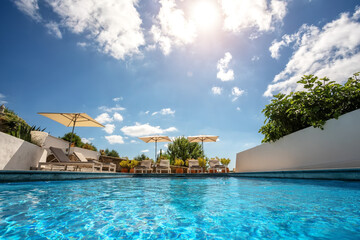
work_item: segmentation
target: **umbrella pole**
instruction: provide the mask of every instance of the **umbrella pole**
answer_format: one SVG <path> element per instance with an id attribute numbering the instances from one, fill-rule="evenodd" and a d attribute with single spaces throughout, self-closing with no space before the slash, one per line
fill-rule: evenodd
<path id="1" fill-rule="evenodd" d="M 155 140 L 155 159 L 154 160 L 156 164 L 157 158 L 157 140 Z"/>
<path id="2" fill-rule="evenodd" d="M 68 151 L 68 158 L 70 154 L 70 150 L 72 142 L 74 131 L 75 126 L 77 117 L 77 115 L 75 115 L 74 122 L 71 135 L 69 146 Z"/>
<path id="3" fill-rule="evenodd" d="M 202 148 L 204 157 L 205 157 L 204 150 L 203 139 L 202 141 Z"/>

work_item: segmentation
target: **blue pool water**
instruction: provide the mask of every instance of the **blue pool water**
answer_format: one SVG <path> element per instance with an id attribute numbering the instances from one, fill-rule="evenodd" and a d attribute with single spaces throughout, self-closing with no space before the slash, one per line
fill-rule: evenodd
<path id="1" fill-rule="evenodd" d="M 0 184 L 0 239 L 172 239 L 176 238 L 181 239 L 360 239 L 360 182 L 259 179 L 229 178 L 184 179 L 174 178 L 127 178 L 117 179 Z"/>

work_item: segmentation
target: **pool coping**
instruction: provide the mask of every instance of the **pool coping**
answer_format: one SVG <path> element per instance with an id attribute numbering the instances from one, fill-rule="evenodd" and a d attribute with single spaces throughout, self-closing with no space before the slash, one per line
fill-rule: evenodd
<path id="1" fill-rule="evenodd" d="M 19 182 L 42 181 L 78 180 L 87 179 L 99 179 L 122 178 L 149 178 L 147 177 L 156 178 L 213 178 L 234 177 L 257 178 L 281 178 L 304 179 L 342 180 L 353 181 L 360 181 L 360 168 L 353 168 L 349 169 L 327 169 L 286 171 L 253 172 L 222 173 L 206 173 L 184 174 L 170 174 L 164 173 L 158 174 L 154 173 L 144 174 L 139 173 L 135 174 L 131 173 L 88 172 L 75 172 L 53 171 L 44 171 L 30 170 L 26 171 L 22 170 L 0 170 L 0 182 Z"/>

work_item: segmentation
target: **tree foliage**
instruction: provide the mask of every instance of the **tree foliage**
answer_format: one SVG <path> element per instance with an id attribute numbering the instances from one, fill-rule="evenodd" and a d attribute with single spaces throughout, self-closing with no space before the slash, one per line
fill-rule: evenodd
<path id="1" fill-rule="evenodd" d="M 188 159 L 196 159 L 200 157 L 204 157 L 204 154 L 201 145 L 198 143 L 190 143 L 187 138 L 186 138 L 182 136 L 182 137 L 175 138 L 175 139 L 172 143 L 168 144 L 168 148 L 167 153 L 169 155 L 171 164 L 173 164 L 176 158 L 183 159 L 181 160 L 185 161 Z"/>
<path id="2" fill-rule="evenodd" d="M 142 154 L 135 157 L 134 160 L 139 161 L 150 159 L 150 158 L 143 153 Z"/>
<path id="3" fill-rule="evenodd" d="M 117 157 L 119 157 L 119 155 L 117 151 L 115 150 L 111 150 L 111 151 L 108 149 L 106 149 L 105 152 L 106 156 Z"/>
<path id="4" fill-rule="evenodd" d="M 333 118 L 337 119 L 341 115 L 360 108 L 360 79 L 359 77 L 360 71 L 348 79 L 344 85 L 338 84 L 325 77 L 320 79 L 313 75 L 304 75 L 298 83 L 303 85 L 304 91 L 291 92 L 287 95 L 281 93 L 274 96 L 270 103 L 262 111 L 266 118 L 264 125 L 260 128 L 259 133 L 265 134 L 262 142 L 273 142 L 286 135 L 310 126 L 323 128 L 326 121 Z"/>
<path id="5" fill-rule="evenodd" d="M 82 142 L 81 137 L 74 133 L 72 139 L 72 143 L 74 143 L 75 147 L 78 147 L 94 151 L 97 151 L 96 145 L 95 147 L 92 143 L 86 143 Z M 72 133 L 70 132 L 68 133 L 67 133 L 60 139 L 62 139 L 69 142 L 71 141 L 71 137 Z"/>
<path id="6" fill-rule="evenodd" d="M 75 145 L 75 147 L 79 147 L 81 148 L 84 144 L 81 140 L 80 136 L 78 136 L 78 135 L 74 133 L 72 139 L 72 143 L 76 144 Z M 71 137 L 72 133 L 70 132 L 68 133 L 67 133 L 60 139 L 62 139 L 69 142 L 71 141 Z"/>

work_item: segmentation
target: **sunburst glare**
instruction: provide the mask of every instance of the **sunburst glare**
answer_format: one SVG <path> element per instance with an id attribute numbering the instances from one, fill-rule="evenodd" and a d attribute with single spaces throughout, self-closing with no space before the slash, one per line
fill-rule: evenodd
<path id="1" fill-rule="evenodd" d="M 194 22 L 199 30 L 203 30 L 208 31 L 214 29 L 219 22 L 220 14 L 217 6 L 214 2 L 210 1 L 197 1 L 199 2 L 195 2 L 191 9 L 191 17 Z"/>

